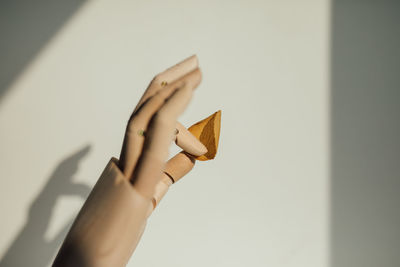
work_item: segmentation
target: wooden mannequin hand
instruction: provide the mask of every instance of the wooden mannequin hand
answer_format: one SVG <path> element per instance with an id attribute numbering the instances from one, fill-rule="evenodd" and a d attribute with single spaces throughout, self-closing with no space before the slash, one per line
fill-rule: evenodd
<path id="1" fill-rule="evenodd" d="M 175 158 L 173 162 L 175 168 L 193 168 L 194 160 L 191 156 L 199 156 L 207 153 L 207 148 L 199 141 L 184 127 L 176 121 L 178 116 L 184 111 L 192 96 L 193 91 L 201 81 L 201 74 L 196 56 L 193 56 L 155 76 L 140 100 L 129 120 L 126 130 L 122 149 L 118 165 L 123 173 L 130 181 L 135 189 L 146 197 L 153 198 L 155 204 L 160 196 L 159 185 L 161 180 L 168 185 L 174 182 L 172 176 L 166 179 L 164 173 L 169 146 L 172 140 L 186 152 L 186 157 Z"/>
<path id="2" fill-rule="evenodd" d="M 195 161 L 194 157 L 199 156 L 207 152 L 207 148 L 180 124 L 175 120 L 183 112 L 192 97 L 193 91 L 201 81 L 201 73 L 198 67 L 197 57 L 193 56 L 158 75 L 151 82 L 129 120 L 119 160 L 111 159 L 85 202 L 66 237 L 52 266 L 109 267 L 120 267 L 125 266 L 137 245 L 145 228 L 147 219 L 157 204 L 168 190 L 170 184 L 184 176 L 193 166 Z M 187 152 L 181 152 L 166 163 L 169 146 L 173 140 Z"/>

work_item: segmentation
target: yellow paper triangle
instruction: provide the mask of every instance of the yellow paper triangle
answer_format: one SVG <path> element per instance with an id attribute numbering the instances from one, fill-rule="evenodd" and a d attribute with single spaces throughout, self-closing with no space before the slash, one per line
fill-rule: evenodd
<path id="1" fill-rule="evenodd" d="M 187 129 L 198 139 L 205 145 L 208 150 L 209 151 L 205 154 L 195 158 L 198 160 L 203 161 L 214 159 L 217 153 L 220 133 L 221 117 L 221 109 L 210 116 L 196 123 Z"/>

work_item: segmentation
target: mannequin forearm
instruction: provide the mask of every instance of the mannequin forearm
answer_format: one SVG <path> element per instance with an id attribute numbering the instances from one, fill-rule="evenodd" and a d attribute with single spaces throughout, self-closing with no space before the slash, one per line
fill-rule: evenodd
<path id="1" fill-rule="evenodd" d="M 152 200 L 145 198 L 135 190 L 116 165 L 116 160 L 112 159 L 103 172 L 73 224 L 53 264 L 54 267 L 67 266 L 93 267 L 110 266 L 116 267 L 125 266 L 139 241 L 145 227 L 147 219 L 153 209 Z"/>

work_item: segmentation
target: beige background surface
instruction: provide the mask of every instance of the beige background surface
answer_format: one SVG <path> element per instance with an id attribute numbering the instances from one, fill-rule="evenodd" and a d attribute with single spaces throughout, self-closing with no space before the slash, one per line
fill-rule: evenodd
<path id="1" fill-rule="evenodd" d="M 290 266 L 319 267 L 328 266 L 329 168 L 329 1 L 274 1 L 91 1 L 83 3 L 22 69 L 8 86 L 0 101 L 0 157 L 2 176 L 0 183 L 0 208 L 2 215 L 0 231 L 0 256 L 15 257 L 15 247 L 30 266 L 37 267 L 36 262 L 50 262 L 64 231 L 81 206 L 89 188 L 94 184 L 111 156 L 118 156 L 127 119 L 146 86 L 155 74 L 195 52 L 199 57 L 204 78 L 188 110 L 180 119 L 187 126 L 218 110 L 222 109 L 222 125 L 219 156 L 212 162 L 200 162 L 192 173 L 173 187 L 151 219 L 141 242 L 128 266 Z M 71 186 L 72 182 L 82 186 Z"/>

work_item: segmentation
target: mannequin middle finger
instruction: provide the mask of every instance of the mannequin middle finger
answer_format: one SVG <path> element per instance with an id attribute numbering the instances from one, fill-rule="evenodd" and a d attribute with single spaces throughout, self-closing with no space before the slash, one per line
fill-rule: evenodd
<path id="1" fill-rule="evenodd" d="M 171 84 L 180 79 L 186 75 L 198 69 L 198 59 L 196 55 L 192 55 L 194 56 L 189 57 L 177 64 L 156 75 L 147 88 L 136 107 L 133 113 L 133 115 L 154 95 L 161 90 L 162 90 L 169 84 Z M 198 156 L 205 154 L 207 152 L 207 148 L 188 131 L 181 123 L 177 122 L 176 125 L 177 132 L 176 139 L 176 144 L 184 150 L 189 153 L 193 155 Z"/>
<path id="2" fill-rule="evenodd" d="M 189 57 L 173 66 L 158 74 L 154 78 L 150 83 L 148 87 L 139 101 L 134 111 L 135 111 L 147 100 L 154 95 L 164 87 L 169 84 L 171 84 L 180 79 L 184 76 L 198 68 L 198 60 L 196 55 L 192 55 L 194 56 Z"/>
<path id="3" fill-rule="evenodd" d="M 130 179 L 131 178 L 138 159 L 142 151 L 144 140 L 144 136 L 151 118 L 161 107 L 168 98 L 179 88 L 183 86 L 187 86 L 193 89 L 198 86 L 201 80 L 201 73 L 199 69 L 197 69 L 190 73 L 159 91 L 149 99 L 144 104 L 133 116 L 130 121 L 127 128 L 125 138 L 124 147 L 122 152 L 123 156 L 121 158 L 125 162 L 121 162 L 123 168 L 123 172 L 126 177 Z"/>

